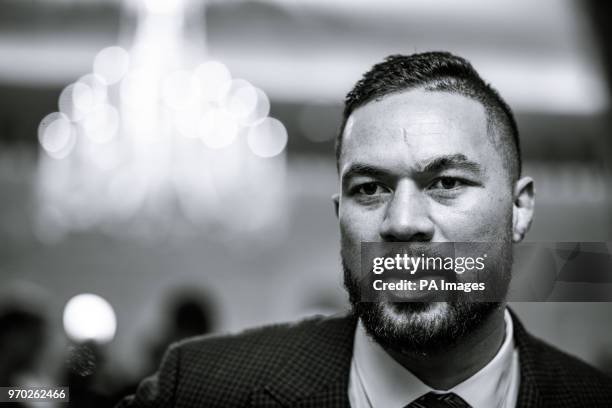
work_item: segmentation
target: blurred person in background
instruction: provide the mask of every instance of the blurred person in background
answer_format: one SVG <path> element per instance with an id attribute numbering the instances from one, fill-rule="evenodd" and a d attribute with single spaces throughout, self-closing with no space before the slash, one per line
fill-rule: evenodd
<path id="1" fill-rule="evenodd" d="M 172 291 L 161 308 L 160 315 L 163 320 L 160 333 L 146 338 L 153 338 L 153 341 L 147 340 L 148 344 L 145 367 L 140 378 L 153 373 L 161 363 L 164 353 L 171 344 L 188 338 L 209 333 L 213 330 L 216 318 L 212 299 L 206 291 L 190 288 L 185 288 Z M 122 384 L 120 389 L 114 391 L 112 398 L 115 403 L 125 395 L 135 393 L 139 381 Z"/>
<path id="2" fill-rule="evenodd" d="M 200 337 L 170 346 L 158 373 L 142 382 L 135 395 L 125 399 L 119 407 L 235 407 L 239 406 L 366 407 L 612 407 L 612 380 L 593 368 L 528 334 L 505 302 L 471 302 L 462 298 L 439 302 L 428 301 L 398 302 L 382 292 L 375 301 L 364 301 L 358 281 L 361 242 L 402 242 L 424 244 L 435 242 L 501 242 L 505 245 L 489 255 L 488 265 L 495 267 L 487 282 L 507 288 L 513 263 L 508 246 L 521 241 L 529 230 L 533 216 L 535 190 L 531 178 L 522 176 L 518 131 L 512 112 L 495 90 L 483 81 L 468 61 L 443 51 L 392 57 L 373 67 L 347 96 L 342 127 L 337 140 L 337 161 L 341 190 L 334 200 L 340 225 L 342 265 L 352 310 L 349 314 L 251 330 L 236 335 Z"/>
<path id="3" fill-rule="evenodd" d="M 47 334 L 46 322 L 43 316 L 35 311 L 15 305 L 0 306 L 0 386 L 16 386 L 21 384 L 24 378 L 34 373 L 44 350 Z"/>
<path id="4" fill-rule="evenodd" d="M 183 289 L 175 291 L 170 295 L 162 315 L 166 320 L 161 334 L 154 344 L 151 345 L 150 354 L 150 359 L 154 370 L 161 362 L 164 353 L 168 346 L 175 342 L 194 336 L 206 334 L 211 332 L 214 324 L 214 310 L 209 296 L 201 291 L 197 291 L 193 289 Z"/>
<path id="5" fill-rule="evenodd" d="M 26 299 L 7 298 L 5 291 L 0 307 L 0 387 L 23 387 L 33 385 L 32 383 L 38 376 L 38 372 L 45 349 L 48 336 L 48 323 L 43 313 L 33 304 Z M 26 407 L 26 403 L 13 402 L 9 403 L 2 403 L 2 406 L 21 407 Z"/>

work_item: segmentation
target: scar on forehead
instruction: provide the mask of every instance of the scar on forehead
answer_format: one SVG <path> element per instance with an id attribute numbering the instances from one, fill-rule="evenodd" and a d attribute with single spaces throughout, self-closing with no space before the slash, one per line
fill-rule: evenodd
<path id="1" fill-rule="evenodd" d="M 429 134 L 430 135 L 438 135 L 443 133 L 445 126 L 438 121 L 433 121 L 429 122 L 422 122 L 410 124 L 401 128 L 403 138 L 405 143 L 409 143 L 407 138 L 410 136 L 420 136 Z"/>

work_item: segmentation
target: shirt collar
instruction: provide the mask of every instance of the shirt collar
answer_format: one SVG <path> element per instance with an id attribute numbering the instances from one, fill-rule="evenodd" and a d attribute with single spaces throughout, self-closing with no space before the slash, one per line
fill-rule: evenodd
<path id="1" fill-rule="evenodd" d="M 374 407 L 403 407 L 427 392 L 453 392 L 462 398 L 473 407 L 497 407 L 502 406 L 510 384 L 512 371 L 514 344 L 512 320 L 507 308 L 504 315 L 505 325 L 505 337 L 501 347 L 491 361 L 471 377 L 449 390 L 443 391 L 434 389 L 425 384 L 412 373 L 397 362 L 379 345 L 367 335 L 360 320 L 357 326 L 355 336 L 353 362 L 368 398 Z"/>

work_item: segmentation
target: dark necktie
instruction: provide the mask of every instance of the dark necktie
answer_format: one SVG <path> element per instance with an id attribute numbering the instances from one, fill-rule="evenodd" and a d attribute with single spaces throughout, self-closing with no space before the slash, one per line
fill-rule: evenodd
<path id="1" fill-rule="evenodd" d="M 461 397 L 454 393 L 448 393 L 440 394 L 429 392 L 404 407 L 405 408 L 471 408 L 469 404 L 462 399 Z"/>

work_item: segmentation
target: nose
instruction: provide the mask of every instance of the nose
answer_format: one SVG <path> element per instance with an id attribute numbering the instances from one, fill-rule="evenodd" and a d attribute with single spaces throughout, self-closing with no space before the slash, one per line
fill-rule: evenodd
<path id="1" fill-rule="evenodd" d="M 432 241 L 435 229 L 433 223 L 429 217 L 429 211 L 426 199 L 416 186 L 406 183 L 398 185 L 391 200 L 387 204 L 385 211 L 385 215 L 380 227 L 380 235 L 383 240 L 389 242 L 427 242 Z"/>

